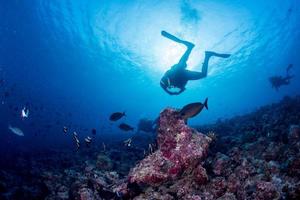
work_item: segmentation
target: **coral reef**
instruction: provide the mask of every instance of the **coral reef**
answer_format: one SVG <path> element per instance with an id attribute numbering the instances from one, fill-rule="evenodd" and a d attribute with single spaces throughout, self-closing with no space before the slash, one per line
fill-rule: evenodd
<path id="1" fill-rule="evenodd" d="M 299 137 L 300 109 L 300 97 L 282 99 L 280 103 L 264 107 L 257 111 L 248 115 L 238 117 L 211 125 L 196 127 L 199 131 L 211 134 L 213 130 L 218 136 L 209 148 L 209 153 L 207 158 L 205 149 L 204 157 L 198 157 L 191 153 L 188 155 L 199 161 L 197 165 L 192 162 L 185 166 L 185 160 L 178 159 L 178 148 L 178 140 L 182 131 L 198 135 L 202 135 L 183 125 L 176 116 L 176 112 L 173 112 L 174 118 L 167 115 L 171 110 L 162 111 L 158 131 L 158 151 L 141 161 L 129 174 L 129 181 L 136 181 L 141 184 L 139 194 L 135 193 L 128 199 L 236 199 L 240 200 L 249 199 L 300 199 L 300 141 Z M 184 167 L 175 168 L 175 177 L 169 170 L 173 164 L 173 158 L 177 159 Z M 183 140 L 185 146 L 194 146 L 193 140 Z M 150 177 L 151 171 L 160 178 L 154 182 Z M 186 156 L 185 151 L 180 154 Z M 161 167 L 165 170 L 161 174 Z M 169 120 L 164 120 L 166 115 Z M 201 139 L 207 144 L 206 140 Z"/>
<path id="2" fill-rule="evenodd" d="M 45 153 L 18 154 L 12 155 L 14 160 L 3 158 L 7 162 L 1 163 L 0 174 L 0 199 L 40 199 L 53 200 L 74 199 L 78 200 L 93 199 L 125 199 L 142 200 L 146 199 L 161 200 L 173 200 L 177 199 L 190 200 L 229 200 L 300 199 L 300 136 L 299 132 L 300 118 L 300 97 L 284 98 L 280 103 L 263 107 L 255 112 L 227 120 L 219 121 L 214 124 L 196 127 L 198 131 L 187 126 L 180 118 L 177 111 L 172 109 L 166 109 L 160 114 L 157 132 L 150 141 L 146 135 L 147 139 L 138 141 L 136 148 L 134 139 L 131 147 L 124 146 L 123 142 L 108 145 L 104 152 L 101 146 L 76 152 L 63 150 Z M 150 151 L 145 150 L 151 142 L 154 148 Z M 152 143 L 156 137 L 156 144 Z M 209 137 L 201 133 L 207 133 Z"/>
<path id="3" fill-rule="evenodd" d="M 157 138 L 158 150 L 141 161 L 128 175 L 129 182 L 141 184 L 142 183 L 152 185 L 152 186 L 160 184 L 167 181 L 176 179 L 183 173 L 187 171 L 191 171 L 204 159 L 207 154 L 209 144 L 211 140 L 210 138 L 186 126 L 183 120 L 179 118 L 179 114 L 177 111 L 170 109 L 166 109 L 161 114 L 159 120 L 159 125 Z M 202 172 L 196 175 L 203 174 Z"/>

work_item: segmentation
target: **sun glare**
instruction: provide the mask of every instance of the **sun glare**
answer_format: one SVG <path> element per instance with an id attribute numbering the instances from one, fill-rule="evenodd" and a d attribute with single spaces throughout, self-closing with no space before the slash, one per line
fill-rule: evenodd
<path id="1" fill-rule="evenodd" d="M 159 48 L 155 49 L 154 58 L 158 69 L 157 70 L 161 71 L 165 71 L 169 69 L 172 66 L 178 63 L 180 59 L 186 51 L 186 47 L 183 45 L 176 43 L 172 42 L 168 42 L 163 44 L 162 45 L 161 43 Z M 186 68 L 191 69 L 193 69 L 197 67 L 199 61 L 200 60 L 195 58 L 197 58 L 196 54 L 199 54 L 198 57 L 202 57 L 202 55 L 198 48 L 197 50 L 196 47 L 192 52 L 187 62 L 188 67 Z"/>

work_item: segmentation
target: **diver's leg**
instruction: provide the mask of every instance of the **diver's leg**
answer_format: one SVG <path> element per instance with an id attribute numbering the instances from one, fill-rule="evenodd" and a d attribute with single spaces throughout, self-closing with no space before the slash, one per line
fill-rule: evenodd
<path id="1" fill-rule="evenodd" d="M 207 76 L 207 75 L 209 60 L 212 55 L 211 53 L 206 51 L 205 54 L 204 63 L 203 61 L 201 73 L 202 77 L 200 78 L 203 78 Z"/>
<path id="2" fill-rule="evenodd" d="M 185 70 L 185 78 L 188 80 L 198 80 L 204 78 L 206 75 L 201 72 L 200 72 Z"/>
<path id="3" fill-rule="evenodd" d="M 186 67 L 186 63 L 188 59 L 190 54 L 191 54 L 191 52 L 195 45 L 194 44 L 187 41 L 183 41 L 182 43 L 186 45 L 187 48 L 185 52 L 180 59 L 178 63 L 179 66 L 184 66 L 185 69 Z"/>
<path id="4" fill-rule="evenodd" d="M 177 37 L 165 31 L 161 31 L 161 35 L 171 40 L 173 40 L 173 41 L 178 43 L 182 43 L 183 41 Z"/>
<path id="5" fill-rule="evenodd" d="M 183 44 L 187 47 L 187 49 L 181 58 L 176 66 L 180 68 L 181 68 L 185 69 L 186 67 L 186 63 L 188 59 L 191 52 L 195 45 L 193 43 L 179 39 L 179 38 L 165 31 L 163 31 L 161 32 L 162 36 L 163 36 L 173 41 L 178 43 Z"/>
<path id="6" fill-rule="evenodd" d="M 184 45 L 189 46 L 193 46 L 195 45 L 190 42 L 186 41 L 185 41 L 165 31 L 161 31 L 161 35 L 175 42 L 184 44 Z"/>
<path id="7" fill-rule="evenodd" d="M 202 78 L 206 77 L 207 75 L 209 60 L 211 57 L 212 56 L 220 57 L 222 58 L 226 58 L 230 57 L 230 54 L 221 54 L 211 51 L 205 51 L 205 56 L 204 61 L 202 67 L 201 74 L 202 72 Z"/>

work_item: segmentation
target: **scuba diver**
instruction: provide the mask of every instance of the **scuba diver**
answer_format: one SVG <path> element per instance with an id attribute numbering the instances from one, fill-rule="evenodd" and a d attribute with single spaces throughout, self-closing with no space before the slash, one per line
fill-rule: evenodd
<path id="1" fill-rule="evenodd" d="M 288 85 L 290 84 L 290 80 L 295 76 L 291 76 L 289 73 L 289 72 L 293 66 L 293 64 L 289 64 L 287 68 L 286 69 L 286 75 L 285 77 L 279 76 L 273 76 L 269 78 L 269 80 L 272 86 L 272 88 L 275 88 L 277 92 L 279 88 L 283 85 Z"/>
<path id="2" fill-rule="evenodd" d="M 195 45 L 193 43 L 186 41 L 182 40 L 171 34 L 165 31 L 162 31 L 161 34 L 165 37 L 172 40 L 177 43 L 184 44 L 187 48 L 187 49 L 177 64 L 174 65 L 165 73 L 160 82 L 161 87 L 169 94 L 172 95 L 177 95 L 181 93 L 186 89 L 185 87 L 188 81 L 193 80 L 198 80 L 206 77 L 208 68 L 209 59 L 213 56 L 224 58 L 226 58 L 230 57 L 230 54 L 221 54 L 211 51 L 205 51 L 205 58 L 202 67 L 202 71 L 200 72 L 187 70 L 187 65 L 186 63 L 188 59 L 191 52 Z"/>

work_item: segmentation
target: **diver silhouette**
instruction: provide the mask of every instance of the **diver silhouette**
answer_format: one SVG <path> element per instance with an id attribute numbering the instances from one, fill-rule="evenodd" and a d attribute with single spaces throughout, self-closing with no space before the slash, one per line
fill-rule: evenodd
<path id="1" fill-rule="evenodd" d="M 177 95 L 181 93 L 186 89 L 185 87 L 188 81 L 193 80 L 198 80 L 206 77 L 207 75 L 208 66 L 209 62 L 209 59 L 213 56 L 224 58 L 228 58 L 231 54 L 221 54 L 211 51 L 205 51 L 205 56 L 201 72 L 187 70 L 187 65 L 186 63 L 188 59 L 191 52 L 195 45 L 193 43 L 186 41 L 182 40 L 171 34 L 165 31 L 161 31 L 161 35 L 175 42 L 182 44 L 184 44 L 187 48 L 185 52 L 177 64 L 173 65 L 164 75 L 161 79 L 160 84 L 161 86 L 168 94 L 173 95 Z"/>
<path id="2" fill-rule="evenodd" d="M 269 80 L 272 86 L 272 88 L 275 88 L 277 92 L 279 88 L 284 85 L 288 85 L 290 84 L 290 80 L 295 76 L 290 75 L 289 73 L 291 69 L 293 66 L 293 64 L 289 64 L 286 69 L 286 75 L 285 77 L 281 76 L 273 76 L 269 78 Z"/>

